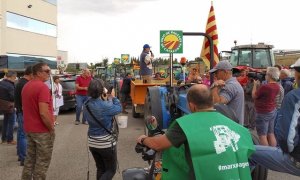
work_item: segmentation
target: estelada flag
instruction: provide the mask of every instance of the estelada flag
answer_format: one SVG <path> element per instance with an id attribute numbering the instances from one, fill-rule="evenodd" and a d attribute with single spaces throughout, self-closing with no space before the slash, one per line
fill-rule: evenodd
<path id="1" fill-rule="evenodd" d="M 211 3 L 211 6 L 207 22 L 206 29 L 206 34 L 207 34 L 211 37 L 213 41 L 214 55 L 214 61 L 213 68 L 219 61 L 217 44 L 218 44 L 218 36 L 216 22 L 214 10 L 213 5 L 213 3 Z M 210 49 L 209 42 L 207 38 L 204 38 L 201 54 L 200 56 L 203 60 L 205 64 L 209 69 L 210 67 Z"/>

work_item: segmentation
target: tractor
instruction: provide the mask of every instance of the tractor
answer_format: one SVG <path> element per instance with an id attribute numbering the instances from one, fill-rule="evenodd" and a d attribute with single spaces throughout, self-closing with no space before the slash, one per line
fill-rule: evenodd
<path id="1" fill-rule="evenodd" d="M 193 84 L 186 84 L 178 86 L 174 86 L 173 87 L 171 83 L 164 86 L 154 86 L 148 87 L 145 99 L 144 108 L 144 117 L 145 119 L 150 116 L 154 116 L 158 121 L 159 127 L 163 129 L 167 129 L 172 122 L 176 119 L 180 117 L 190 113 L 189 109 L 187 106 L 187 92 L 189 88 Z M 274 57 L 271 50 L 272 46 L 269 45 L 259 44 L 258 45 L 240 46 L 236 46 L 232 48 L 232 52 L 231 54 L 230 61 L 235 68 L 234 70 L 234 74 L 239 74 L 240 69 L 245 68 L 249 68 L 249 71 L 257 73 L 263 73 L 267 66 L 274 66 Z M 252 179 L 257 180 L 263 180 L 267 179 L 268 170 L 261 166 L 257 165 L 253 171 L 252 169 Z M 252 137 L 254 144 L 259 144 L 258 138 L 255 133 L 251 131 Z M 146 135 L 148 132 L 147 128 L 145 128 Z"/>

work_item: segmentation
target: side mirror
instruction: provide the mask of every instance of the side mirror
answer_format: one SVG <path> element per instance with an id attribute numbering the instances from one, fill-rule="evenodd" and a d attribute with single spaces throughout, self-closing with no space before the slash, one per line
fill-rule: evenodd
<path id="1" fill-rule="evenodd" d="M 149 131 L 153 131 L 157 129 L 158 127 L 158 123 L 155 117 L 153 116 L 147 116 L 145 119 L 145 123 L 147 128 Z"/>

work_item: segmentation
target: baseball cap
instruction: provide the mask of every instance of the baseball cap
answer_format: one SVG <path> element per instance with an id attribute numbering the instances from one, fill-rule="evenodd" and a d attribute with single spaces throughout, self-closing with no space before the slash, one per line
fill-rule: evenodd
<path id="1" fill-rule="evenodd" d="M 214 68 L 209 71 L 211 73 L 213 73 L 217 71 L 218 70 L 232 70 L 233 67 L 232 66 L 228 60 L 222 60 L 224 61 L 220 61 Z"/>
<path id="2" fill-rule="evenodd" d="M 142 47 L 145 49 L 146 48 L 150 48 L 150 45 L 148 44 L 146 44 Z"/>
<path id="3" fill-rule="evenodd" d="M 296 71 L 300 72 L 300 57 L 292 66 L 291 64 L 291 68 L 295 69 Z"/>

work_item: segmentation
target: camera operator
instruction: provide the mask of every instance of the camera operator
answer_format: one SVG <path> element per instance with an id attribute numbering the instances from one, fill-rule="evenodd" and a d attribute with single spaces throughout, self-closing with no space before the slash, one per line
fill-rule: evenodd
<path id="1" fill-rule="evenodd" d="M 276 109 L 276 104 L 275 99 L 280 90 L 280 88 L 277 82 L 279 76 L 279 72 L 278 68 L 274 67 L 267 67 L 266 79 L 267 83 L 262 85 L 258 88 L 260 81 L 254 79 L 254 83 L 252 91 L 252 96 L 254 100 L 256 112 L 256 128 L 259 139 L 261 145 L 270 146 L 276 146 L 276 140 L 274 134 L 274 121 L 276 117 L 277 110 Z"/>

